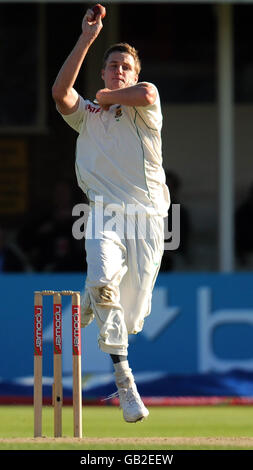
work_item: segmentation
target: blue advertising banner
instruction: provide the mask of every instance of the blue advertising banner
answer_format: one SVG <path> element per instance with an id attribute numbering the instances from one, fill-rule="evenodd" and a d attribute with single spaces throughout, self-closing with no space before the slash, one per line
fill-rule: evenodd
<path id="1" fill-rule="evenodd" d="M 129 361 L 134 372 L 163 372 L 169 374 L 194 374 L 214 372 L 225 373 L 235 369 L 247 372 L 253 372 L 253 297 L 252 292 L 253 274 L 174 274 L 160 273 L 154 291 L 151 314 L 146 319 L 143 331 L 137 335 L 129 336 Z M 1 295 L 0 316 L 1 321 L 0 338 L 0 378 L 5 380 L 20 377 L 33 377 L 33 291 L 47 289 L 62 290 L 83 290 L 85 278 L 79 274 L 61 274 L 39 275 L 35 274 L 17 275 L 0 275 L 0 291 Z M 95 321 L 82 332 L 83 355 L 82 368 L 84 373 L 112 373 L 111 359 L 99 350 L 97 342 L 98 329 Z M 44 320 L 43 375 L 52 376 L 53 365 L 52 342 L 53 317 L 52 298 L 46 297 L 44 303 Z M 63 300 L 63 371 L 65 375 L 71 374 L 72 363 L 71 344 L 71 307 L 69 297 Z"/>

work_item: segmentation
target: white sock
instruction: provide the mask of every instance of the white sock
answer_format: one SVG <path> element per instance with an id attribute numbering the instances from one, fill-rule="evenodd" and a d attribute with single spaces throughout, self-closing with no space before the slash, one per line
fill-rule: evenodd
<path id="1" fill-rule="evenodd" d="M 129 366 L 128 360 L 124 360 L 126 361 L 122 361 L 115 363 L 114 364 L 115 374 L 116 384 L 117 386 L 123 388 L 127 388 L 133 381 L 134 383 L 134 379 L 131 368 Z"/>

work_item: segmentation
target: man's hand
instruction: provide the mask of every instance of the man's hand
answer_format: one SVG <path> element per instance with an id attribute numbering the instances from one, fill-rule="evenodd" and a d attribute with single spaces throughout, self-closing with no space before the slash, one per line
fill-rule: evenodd
<path id="1" fill-rule="evenodd" d="M 101 14 L 97 14 L 95 18 L 94 17 L 94 13 L 92 9 L 88 9 L 83 19 L 82 24 L 82 32 L 86 39 L 89 41 L 93 42 L 99 34 L 103 26 L 101 19 Z"/>

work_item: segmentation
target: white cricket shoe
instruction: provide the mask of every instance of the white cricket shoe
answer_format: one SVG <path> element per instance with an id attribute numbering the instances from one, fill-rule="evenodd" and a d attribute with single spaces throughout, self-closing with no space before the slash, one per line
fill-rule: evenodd
<path id="1" fill-rule="evenodd" d="M 148 409 L 145 406 L 141 399 L 136 386 L 134 382 L 126 388 L 118 387 L 118 392 L 120 403 L 120 407 L 123 411 L 123 416 L 126 422 L 133 423 L 140 421 L 148 417 L 149 413 Z"/>

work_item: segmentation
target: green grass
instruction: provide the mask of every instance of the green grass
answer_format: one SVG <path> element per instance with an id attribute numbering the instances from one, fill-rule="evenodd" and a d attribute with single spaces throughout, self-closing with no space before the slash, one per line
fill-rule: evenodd
<path id="1" fill-rule="evenodd" d="M 174 445 L 140 442 L 135 444 L 119 443 L 99 443 L 85 444 L 85 438 L 140 438 L 165 437 L 169 438 L 182 437 L 194 438 L 198 437 L 237 438 L 253 438 L 253 407 L 249 406 L 191 407 L 150 407 L 150 417 L 142 423 L 130 424 L 123 422 L 121 410 L 115 407 L 108 406 L 100 407 L 83 407 L 83 429 L 84 439 L 82 443 L 71 441 L 65 443 L 56 441 L 41 443 L 35 442 L 10 442 L 12 438 L 33 438 L 33 408 L 28 406 L 1 406 L 0 411 L 0 439 L 8 439 L 8 442 L 0 442 L 0 449 L 83 449 L 161 449 L 246 449 L 251 449 L 242 444 L 228 445 L 223 444 L 201 445 L 188 443 Z M 63 436 L 71 438 L 73 434 L 73 412 L 71 407 L 63 407 Z M 43 407 L 43 436 L 53 437 L 53 411 L 51 407 Z"/>

